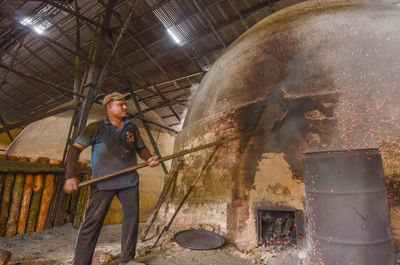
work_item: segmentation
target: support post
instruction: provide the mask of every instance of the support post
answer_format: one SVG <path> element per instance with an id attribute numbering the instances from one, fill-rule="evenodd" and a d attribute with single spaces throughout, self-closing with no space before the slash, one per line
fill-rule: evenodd
<path id="1" fill-rule="evenodd" d="M 142 120 L 144 126 L 148 136 L 156 153 L 158 157 L 161 157 L 161 155 L 157 146 L 156 142 L 153 137 L 150 129 L 146 121 L 144 120 Z M 134 102 L 140 117 L 144 118 L 139 102 L 135 94 L 131 88 L 130 86 L 130 93 Z M 162 161 L 161 160 L 161 165 L 165 174 L 168 174 L 168 171 L 164 162 Z"/>
<path id="2" fill-rule="evenodd" d="M 85 128 L 86 124 L 89 114 L 90 109 L 95 99 L 96 95 L 96 85 L 100 75 L 100 68 L 103 50 L 104 48 L 104 43 L 107 36 L 107 32 L 103 29 L 100 34 L 97 35 L 96 41 L 96 45 L 94 53 L 94 61 L 90 68 L 87 76 L 83 86 L 86 88 L 85 95 L 83 102 L 77 117 L 77 123 L 74 129 L 72 138 L 77 137 L 81 131 Z M 108 28 L 111 18 L 112 11 L 116 0 L 108 0 L 107 6 L 106 13 L 104 17 L 103 27 Z"/>
<path id="3" fill-rule="evenodd" d="M 0 115 L 0 122 L 4 128 L 5 126 L 6 128 L 7 124 Z M 6 131 L 8 138 L 9 136 L 10 141 L 12 142 L 14 140 L 12 136 L 13 135 L 11 135 L 9 130 Z"/>

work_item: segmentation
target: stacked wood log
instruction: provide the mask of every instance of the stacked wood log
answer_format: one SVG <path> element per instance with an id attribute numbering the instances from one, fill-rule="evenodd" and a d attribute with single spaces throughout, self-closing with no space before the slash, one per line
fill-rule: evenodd
<path id="1" fill-rule="evenodd" d="M 15 176 L 15 180 L 12 192 L 11 199 L 9 214 L 7 222 L 6 235 L 7 237 L 16 235 L 17 233 L 18 216 L 19 216 L 20 207 L 22 196 L 24 185 L 24 174 L 18 172 Z M 20 162 L 24 162 L 28 161 L 28 157 L 22 157 L 18 159 Z"/>
<path id="2" fill-rule="evenodd" d="M 14 180 L 14 175 L 12 174 L 6 174 L 5 177 L 2 200 L 1 206 L 0 223 L 0 236 L 4 236 L 6 231 L 7 219 L 8 219 L 10 202 L 12 189 Z"/>
<path id="3" fill-rule="evenodd" d="M 64 206 L 60 204 L 60 202 L 63 198 L 64 193 L 62 189 L 63 188 L 64 180 L 64 174 L 57 173 L 59 174 L 55 174 L 54 186 L 54 190 L 51 202 L 49 211 L 48 216 L 46 219 L 45 229 L 46 228 L 52 227 L 58 225 L 56 224 L 57 214 L 61 213 L 61 211 L 65 212 L 65 210 Z M 56 164 L 61 163 L 61 161 L 56 161 L 55 160 Z M 64 224 L 65 218 L 63 218 L 63 222 L 60 224 Z M 64 209 L 58 209 L 58 207 L 63 208 L 64 208 Z M 65 216 L 65 214 L 62 215 Z M 51 164 L 53 163 L 52 161 Z"/>
<path id="4" fill-rule="evenodd" d="M 63 168 L 60 161 L 54 160 L 49 161 L 49 158 L 31 158 L 0 155 L 0 198 L 1 202 L 0 209 L 0 236 L 12 236 L 29 232 L 40 232 L 44 230 L 48 227 L 54 226 L 57 220 L 58 225 L 65 223 L 66 217 L 67 205 L 65 199 L 70 200 L 67 195 L 62 192 L 63 180 Z M 74 214 L 72 220 L 74 225 L 78 227 L 81 223 L 88 198 L 89 192 L 89 187 L 79 191 L 75 196 L 73 208 Z M 88 163 L 81 163 L 80 170 L 84 169 L 85 173 L 80 176 L 82 180 L 86 180 L 90 178 Z"/>
<path id="5" fill-rule="evenodd" d="M 31 200 L 31 204 L 29 210 L 26 228 L 25 232 L 34 232 L 39 211 L 40 203 L 43 187 L 43 178 L 42 174 L 36 174 L 34 178 L 33 189 L 32 197 Z"/>
<path id="6" fill-rule="evenodd" d="M 17 234 L 21 234 L 25 233 L 25 230 L 28 217 L 30 203 L 31 201 L 34 184 L 34 175 L 32 174 L 27 174 L 25 178 L 25 182 L 24 189 L 21 202 L 19 219 L 18 220 Z M 32 158 L 28 161 L 32 163 L 37 163 L 39 159 L 35 158 Z"/>
<path id="7" fill-rule="evenodd" d="M 5 174 L 4 174 L 0 172 L 0 195 L 4 194 L 3 193 L 4 184 L 5 180 Z M 0 207 L 0 227 L 1 225 L 2 212 L 1 208 L 2 209 L 4 208 L 1 206 L 3 206 L 1 202 Z M 2 196 L 0 196 L 1 201 L 2 200 Z"/>
<path id="8" fill-rule="evenodd" d="M 87 186 L 82 188 L 78 191 L 78 198 L 77 200 L 75 213 L 73 222 L 73 226 L 77 228 L 79 227 L 81 222 L 82 222 L 84 211 L 86 209 L 85 204 L 86 196 L 88 188 L 87 189 Z M 84 175 L 84 178 L 83 176 L 82 181 L 88 180 L 90 177 L 90 175 Z"/>
<path id="9" fill-rule="evenodd" d="M 80 189 L 79 190 L 75 195 L 74 193 L 71 199 L 70 210 L 72 216 L 71 221 L 73 226 L 77 228 L 79 228 L 80 225 L 83 219 L 84 214 L 85 212 L 88 199 L 90 192 L 90 187 L 84 187 Z M 80 181 L 82 181 L 89 180 L 91 176 L 90 174 L 80 175 Z M 79 167 L 82 168 L 89 165 L 89 161 L 80 161 L 78 164 Z"/>
<path id="10" fill-rule="evenodd" d="M 44 230 L 45 226 L 46 219 L 48 215 L 50 207 L 50 204 L 53 196 L 55 179 L 55 174 L 47 174 L 46 177 L 42 196 L 40 206 L 39 214 L 37 223 L 36 228 L 36 232 L 40 232 Z M 49 164 L 61 164 L 61 161 L 56 160 L 52 160 Z"/>

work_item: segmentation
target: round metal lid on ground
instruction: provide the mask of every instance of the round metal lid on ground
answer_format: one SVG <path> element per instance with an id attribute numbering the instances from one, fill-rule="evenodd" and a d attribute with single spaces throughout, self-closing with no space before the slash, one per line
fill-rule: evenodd
<path id="1" fill-rule="evenodd" d="M 195 250 L 206 250 L 215 249 L 221 247 L 224 243 L 224 238 L 218 234 L 208 231 L 204 230 L 192 229 L 184 230 L 179 232 L 175 234 L 174 238 L 177 243 L 181 246 L 187 248 Z"/>

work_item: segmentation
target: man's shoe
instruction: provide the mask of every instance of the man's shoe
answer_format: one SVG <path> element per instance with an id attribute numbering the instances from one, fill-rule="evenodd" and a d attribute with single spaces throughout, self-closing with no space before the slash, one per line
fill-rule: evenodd
<path id="1" fill-rule="evenodd" d="M 146 265 L 146 263 L 138 262 L 134 260 L 129 261 L 128 263 L 124 263 L 123 265 Z M 119 263 L 121 264 L 123 263 Z"/>

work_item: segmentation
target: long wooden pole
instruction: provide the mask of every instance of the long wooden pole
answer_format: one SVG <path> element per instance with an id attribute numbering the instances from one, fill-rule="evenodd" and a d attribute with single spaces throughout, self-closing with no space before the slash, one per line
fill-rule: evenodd
<path id="1" fill-rule="evenodd" d="M 155 206 L 146 223 L 139 236 L 139 240 L 142 242 L 145 240 L 148 233 L 155 219 L 162 204 L 167 196 L 168 193 L 172 184 L 176 178 L 180 169 L 183 167 L 183 161 L 179 161 L 177 165 L 176 166 L 172 168 L 168 175 L 169 175 L 164 185 L 163 189 Z"/>
<path id="2" fill-rule="evenodd" d="M 174 213 L 169 222 L 164 228 L 161 232 L 157 239 L 152 247 L 153 248 L 156 246 L 159 240 L 165 231 L 166 233 L 170 227 L 176 216 L 179 212 L 181 208 L 195 187 L 195 186 L 202 175 L 207 168 L 209 164 L 218 150 L 220 148 L 221 144 L 217 144 L 219 145 L 216 145 L 213 151 L 206 162 L 203 166 L 200 172 L 184 196 L 184 197 L 178 206 Z"/>
<path id="3" fill-rule="evenodd" d="M 197 147 L 191 149 L 185 150 L 166 156 L 159 158 L 158 161 L 165 161 L 169 160 L 189 154 L 195 152 L 212 147 L 218 145 L 220 145 L 226 142 L 234 140 L 240 138 L 238 137 L 234 138 L 228 139 L 223 140 L 223 139 L 207 144 L 201 145 Z M 87 185 L 95 183 L 109 179 L 122 174 L 146 167 L 151 163 L 149 162 L 145 162 L 116 172 L 85 181 L 82 182 L 78 184 L 78 187 L 83 187 Z"/>

